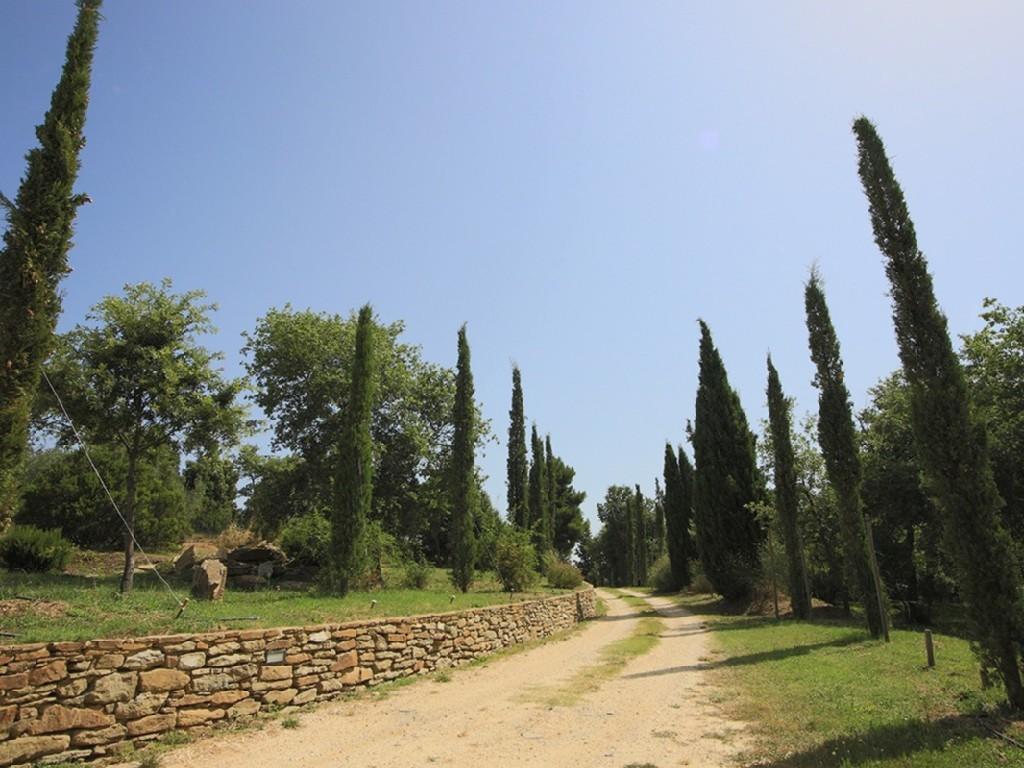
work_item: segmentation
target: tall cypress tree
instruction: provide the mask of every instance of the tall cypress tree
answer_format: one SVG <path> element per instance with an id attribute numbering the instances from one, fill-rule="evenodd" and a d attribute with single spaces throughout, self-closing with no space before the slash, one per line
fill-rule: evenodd
<path id="1" fill-rule="evenodd" d="M 550 435 L 545 435 L 544 508 L 543 538 L 545 551 L 553 549 L 557 494 L 556 488 L 557 476 L 555 462 L 555 457 L 552 450 Z"/>
<path id="2" fill-rule="evenodd" d="M 916 234 L 901 188 L 894 175 L 882 142 L 873 125 L 863 117 L 853 123 L 859 154 L 859 174 L 867 197 L 875 241 L 886 258 L 886 271 L 890 282 L 895 329 L 902 365 L 911 393 L 911 420 L 921 469 L 928 492 L 934 498 L 942 521 L 944 545 L 957 571 L 960 592 L 967 606 L 983 665 L 1001 676 L 1011 705 L 1024 708 L 1024 688 L 1021 683 L 1019 645 L 1024 629 L 1020 576 L 1011 541 L 1002 526 L 998 512 L 1002 504 L 993 479 L 984 428 L 972 413 L 964 375 L 950 340 L 946 319 L 938 306 L 926 260 L 917 245 Z"/>
<path id="3" fill-rule="evenodd" d="M 727 598 L 741 598 L 749 596 L 759 570 L 759 546 L 764 534 L 749 504 L 757 498 L 758 484 L 753 439 L 737 393 L 730 387 L 723 363 L 706 324 L 701 320 L 700 365 L 693 443 L 696 472 L 693 503 L 699 552 L 705 573 L 716 590 Z"/>
<path id="4" fill-rule="evenodd" d="M 70 270 L 68 260 L 77 208 L 89 200 L 86 195 L 73 193 L 79 169 L 79 153 L 84 144 L 84 129 L 90 85 L 93 54 L 98 35 L 100 0 L 79 0 L 76 24 L 67 42 L 65 65 L 42 124 L 35 131 L 40 145 L 26 153 L 27 167 L 14 202 L 0 195 L 0 203 L 6 210 L 7 226 L 0 251 L 0 531 L 8 524 L 18 500 L 18 479 L 26 448 L 30 409 L 40 382 L 42 364 L 53 348 L 54 331 L 61 309 L 59 282 Z"/>
<path id="5" fill-rule="evenodd" d="M 811 358 L 817 368 L 814 383 L 819 390 L 818 437 L 829 480 L 835 492 L 842 536 L 847 585 L 860 597 L 872 636 L 879 637 L 885 632 L 880 606 L 882 598 L 877 589 L 861 497 L 861 466 L 851 402 L 845 382 L 839 345 L 817 271 L 813 269 L 805 288 L 805 305 Z"/>
<path id="6" fill-rule="evenodd" d="M 528 506 L 531 529 L 535 546 L 540 554 L 544 551 L 542 535 L 545 523 L 546 490 L 547 486 L 544 458 L 544 444 L 538 434 L 536 425 L 532 425 L 531 438 L 531 463 L 528 475 Z"/>
<path id="7" fill-rule="evenodd" d="M 663 474 L 665 518 L 667 537 L 667 548 L 673 579 L 674 586 L 678 589 L 688 586 L 691 580 L 689 561 L 692 555 L 689 540 L 689 530 L 690 505 L 687 491 L 684 487 L 676 455 L 670 444 L 666 443 Z"/>
<path id="8" fill-rule="evenodd" d="M 513 384 L 511 408 L 509 412 L 510 424 L 508 432 L 507 479 L 508 521 L 522 529 L 528 529 L 530 525 L 527 486 L 528 465 L 527 456 L 523 395 L 520 370 L 517 365 L 513 369 Z"/>
<path id="9" fill-rule="evenodd" d="M 698 558 L 697 546 L 691 533 L 691 526 L 694 516 L 693 510 L 694 500 L 695 471 L 689 458 L 683 449 L 681 444 L 677 448 L 677 464 L 682 502 L 682 541 L 681 545 L 687 561 L 686 580 L 682 586 L 689 586 L 692 577 L 689 563 Z"/>
<path id="10" fill-rule="evenodd" d="M 637 532 L 635 508 L 635 497 L 626 487 L 627 496 L 625 507 L 625 564 L 625 585 L 632 586 L 637 585 Z"/>
<path id="11" fill-rule="evenodd" d="M 794 617 L 800 619 L 809 619 L 811 609 L 811 601 L 803 547 L 798 527 L 798 505 L 795 462 L 791 434 L 790 404 L 784 395 L 778 374 L 769 355 L 767 359 L 768 376 L 767 393 L 770 426 L 774 455 L 774 479 L 776 507 L 787 556 L 790 593 Z"/>
<path id="12" fill-rule="evenodd" d="M 654 535 L 655 551 L 653 555 L 655 559 L 659 558 L 666 553 L 666 538 L 664 500 L 664 493 L 659 479 L 655 476 L 655 530 Z"/>
<path id="13" fill-rule="evenodd" d="M 453 580 L 461 592 L 467 592 L 472 582 L 476 556 L 475 533 L 475 523 L 478 505 L 475 465 L 475 446 L 477 430 L 474 403 L 474 386 L 470 363 L 470 351 L 466 335 L 466 328 L 464 324 L 458 332 L 458 358 L 456 372 L 456 387 L 453 420 L 454 427 L 450 486 L 452 519 L 450 531 Z"/>
<path id="14" fill-rule="evenodd" d="M 636 532 L 636 573 L 638 583 L 644 586 L 647 582 L 647 573 L 649 556 L 647 535 L 645 500 L 638 483 L 635 487 L 634 508 Z"/>
<path id="15" fill-rule="evenodd" d="M 344 596 L 366 565 L 365 528 L 371 513 L 373 489 L 373 451 L 371 424 L 376 381 L 374 341 L 375 331 L 371 305 L 362 306 L 358 315 L 353 365 L 348 402 L 343 418 L 335 478 L 335 498 L 331 522 L 330 580 L 333 589 Z"/>

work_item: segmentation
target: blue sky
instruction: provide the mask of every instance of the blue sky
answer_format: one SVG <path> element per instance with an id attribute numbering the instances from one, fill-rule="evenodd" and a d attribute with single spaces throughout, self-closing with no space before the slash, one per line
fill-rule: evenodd
<path id="1" fill-rule="evenodd" d="M 79 184 L 95 201 L 80 212 L 61 327 L 81 321 L 89 306 L 126 283 L 172 277 L 178 289 L 203 288 L 220 306 L 213 345 L 225 350 L 227 371 L 240 372 L 241 336 L 267 308 L 284 304 L 345 313 L 369 300 L 385 322 L 401 318 L 429 359 L 454 365 L 457 328 L 467 321 L 478 395 L 501 443 L 480 457 L 495 504 L 504 509 L 504 444 L 513 360 L 522 367 L 527 416 L 552 436 L 554 450 L 574 466 L 591 515 L 608 484 L 640 482 L 647 492 L 660 472 L 664 440 L 680 441 L 695 400 L 698 316 L 708 321 L 753 425 L 764 416 L 765 354 L 769 349 L 800 414 L 817 406 L 803 323 L 802 286 L 812 261 L 822 269 L 855 404 L 865 405 L 867 388 L 897 365 L 883 271 L 856 176 L 851 120 L 863 112 L 878 124 L 905 191 L 952 330 L 972 331 L 984 296 L 1022 305 L 1020 188 L 1024 174 L 1024 102 L 1019 98 L 1024 4 L 1012 2 L 711 3 L 539 2 L 137 2 L 106 0 Z M 13 195 L 58 73 L 75 11 L 70 0 L 11 0 L 0 7 L 0 190 Z"/>

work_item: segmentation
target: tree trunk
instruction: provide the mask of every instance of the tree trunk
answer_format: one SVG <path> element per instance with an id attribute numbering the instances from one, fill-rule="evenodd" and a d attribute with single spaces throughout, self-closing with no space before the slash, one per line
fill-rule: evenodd
<path id="1" fill-rule="evenodd" d="M 124 535 L 124 567 L 120 585 L 120 593 L 125 594 L 132 592 L 135 567 L 135 517 L 138 457 L 133 450 L 128 456 L 128 461 L 126 485 L 126 495 L 123 512 L 126 529 Z"/>

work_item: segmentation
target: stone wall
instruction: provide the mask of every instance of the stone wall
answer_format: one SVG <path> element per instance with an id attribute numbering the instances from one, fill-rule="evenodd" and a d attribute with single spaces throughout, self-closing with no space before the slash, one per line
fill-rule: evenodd
<path id="1" fill-rule="evenodd" d="M 115 754 L 176 729 L 185 729 L 253 715 L 269 706 L 297 705 L 335 697 L 345 690 L 457 665 L 508 646 L 549 635 L 595 615 L 595 590 L 589 589 L 539 600 L 444 614 L 291 628 L 231 630 L 203 634 L 0 646 L 0 766 L 29 763 L 41 758 L 71 760 Z"/>

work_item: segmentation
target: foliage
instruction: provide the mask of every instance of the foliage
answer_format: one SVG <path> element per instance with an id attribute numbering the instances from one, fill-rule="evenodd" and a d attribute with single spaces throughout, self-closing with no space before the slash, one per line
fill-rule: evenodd
<path id="1" fill-rule="evenodd" d="M 328 562 L 331 539 L 331 525 L 329 520 L 320 512 L 313 512 L 291 518 L 287 521 L 281 531 L 280 546 L 293 564 L 320 567 Z"/>
<path id="2" fill-rule="evenodd" d="M 507 477 L 508 521 L 526 530 L 530 527 L 529 510 L 527 502 L 528 467 L 525 428 L 525 422 L 521 376 L 518 366 L 513 366 L 513 380 L 512 401 L 509 413 L 510 423 L 508 433 Z"/>
<path id="3" fill-rule="evenodd" d="M 564 559 L 568 559 L 582 539 L 586 523 L 582 510 L 582 504 L 586 497 L 585 492 L 576 490 L 573 484 L 575 477 L 575 469 L 567 464 L 561 457 L 554 455 L 545 463 L 551 489 L 550 502 L 552 526 L 552 544 L 556 552 Z"/>
<path id="4" fill-rule="evenodd" d="M 186 452 L 218 450 L 219 446 L 232 444 L 245 427 L 244 409 L 235 402 L 244 384 L 239 380 L 224 380 L 216 366 L 222 356 L 199 345 L 197 338 L 214 330 L 208 316 L 214 306 L 201 304 L 202 291 L 172 294 L 170 279 L 157 286 L 147 283 L 125 286 L 123 296 L 107 296 L 86 316 L 90 323 L 61 336 L 50 363 L 51 377 L 68 413 L 90 445 L 123 445 L 126 463 L 125 483 L 119 504 L 130 530 L 135 526 L 140 464 L 162 447 Z M 49 426 L 66 445 L 77 440 L 70 425 L 59 416 L 59 407 L 42 391 Z M 122 591 L 131 591 L 134 572 L 134 545 L 126 533 Z"/>
<path id="5" fill-rule="evenodd" d="M 273 423 L 274 447 L 287 450 L 293 458 L 294 482 L 288 484 L 286 512 L 265 509 L 269 529 L 277 527 L 287 514 L 301 514 L 305 509 L 330 506 L 332 492 L 328 481 L 348 403 L 354 361 L 357 318 L 295 310 L 288 306 L 269 310 L 246 337 L 247 368 L 256 386 L 254 400 Z M 376 393 L 371 420 L 374 487 L 372 516 L 403 543 L 420 548 L 435 562 L 443 562 L 448 554 L 446 473 L 450 460 L 455 383 L 454 370 L 423 360 L 421 347 L 403 342 L 404 324 L 398 322 L 374 327 Z M 491 438 L 487 421 L 477 418 L 477 441 L 481 445 Z"/>
<path id="6" fill-rule="evenodd" d="M 977 417 L 984 424 L 990 440 L 990 453 L 995 481 L 1005 505 L 1002 510 L 1003 522 L 1018 548 L 1018 559 L 1022 559 L 1020 549 L 1024 537 L 1024 307 L 1010 308 L 990 298 L 985 300 L 981 316 L 985 326 L 977 333 L 964 336 L 961 354 Z"/>
<path id="7" fill-rule="evenodd" d="M 368 561 L 365 549 L 364 533 L 370 514 L 374 489 L 373 482 L 373 445 L 370 426 L 373 410 L 376 382 L 375 334 L 372 308 L 368 303 L 360 309 L 357 324 L 354 355 L 349 392 L 341 426 L 340 440 L 337 449 L 337 467 L 334 473 L 334 502 L 331 508 L 330 566 L 328 578 L 332 589 L 342 596 L 349 591 L 352 581 L 360 576 Z"/>
<path id="8" fill-rule="evenodd" d="M 583 583 L 583 577 L 579 569 L 573 565 L 561 559 L 553 552 L 546 552 L 542 558 L 543 571 L 550 587 L 558 589 L 575 589 Z"/>
<path id="9" fill-rule="evenodd" d="M 15 519 L 18 523 L 44 528 L 56 528 L 68 539 L 78 546 L 99 549 L 115 549 L 122 541 L 124 527 L 81 450 L 64 450 L 56 448 L 32 454 L 26 466 L 22 504 Z M 179 456 L 173 449 L 166 447 L 154 451 L 138 465 L 135 534 L 144 548 L 179 543 L 190 530 L 191 518 L 186 491 L 178 472 Z M 92 448 L 90 454 L 104 480 L 112 490 L 126 487 L 127 459 L 124 450 L 117 446 L 100 445 Z"/>
<path id="10" fill-rule="evenodd" d="M 185 486 L 189 493 L 191 508 L 191 525 L 194 530 L 205 533 L 216 534 L 222 531 L 235 520 L 237 513 L 235 503 L 239 473 L 235 462 L 216 451 L 204 453 L 186 464 L 183 476 Z"/>
<path id="11" fill-rule="evenodd" d="M 528 474 L 528 509 L 532 532 L 538 553 L 542 552 L 550 547 L 550 543 L 545 540 L 547 509 L 545 489 L 547 485 L 544 462 L 544 445 L 538 434 L 536 425 L 532 425 L 531 438 L 531 462 Z"/>
<path id="12" fill-rule="evenodd" d="M 894 597 L 908 606 L 910 617 L 922 622 L 928 620 L 932 604 L 938 600 L 948 601 L 955 598 L 955 584 L 950 575 L 953 568 L 939 546 L 940 523 L 935 506 L 920 486 L 920 470 L 915 452 L 910 413 L 910 391 L 902 372 L 895 372 L 870 389 L 871 402 L 859 415 L 862 429 L 860 436 L 864 478 L 862 493 L 866 512 L 873 522 L 880 569 Z"/>
<path id="13" fill-rule="evenodd" d="M 718 592 L 729 598 L 741 598 L 748 596 L 757 578 L 758 552 L 763 533 L 748 505 L 757 499 L 761 490 L 755 459 L 754 441 L 738 396 L 729 383 L 723 363 L 706 324 L 701 320 L 700 365 L 695 424 L 692 438 L 696 471 L 694 487 L 694 514 L 698 548 L 704 571 Z"/>
<path id="14" fill-rule="evenodd" d="M 883 617 L 878 609 L 882 598 L 876 586 L 871 564 L 871 555 L 861 499 L 861 467 L 851 402 L 845 382 L 839 343 L 832 323 L 819 276 L 813 269 L 805 288 L 805 306 L 811 358 L 816 368 L 814 383 L 819 390 L 818 437 L 829 478 L 837 498 L 847 585 L 861 600 L 870 631 L 876 638 L 883 633 Z"/>
<path id="15" fill-rule="evenodd" d="M 621 586 L 630 584 L 632 563 L 629 554 L 630 550 L 629 531 L 633 521 L 632 514 L 632 500 L 633 492 L 628 486 L 614 485 L 607 489 L 604 500 L 597 505 L 597 514 L 602 526 L 590 549 L 594 572 L 593 581 L 606 585 Z"/>
<path id="16" fill-rule="evenodd" d="M 647 585 L 651 587 L 655 592 L 662 593 L 669 593 L 677 591 L 680 588 L 676 579 L 669 556 L 665 554 L 656 559 L 649 570 Z"/>
<path id="17" fill-rule="evenodd" d="M 422 590 L 428 586 L 431 570 L 430 566 L 425 563 L 411 559 L 405 566 L 402 581 L 403 588 Z"/>
<path id="18" fill-rule="evenodd" d="M 474 389 L 469 347 L 466 335 L 466 328 L 464 324 L 458 332 L 458 355 L 456 371 L 456 390 L 452 420 L 454 427 L 452 442 L 452 456 L 450 482 L 452 521 L 451 526 L 451 561 L 454 583 L 465 594 L 472 583 L 476 557 L 475 527 L 478 511 L 477 477 L 475 467 L 476 428 L 476 414 L 474 404 Z"/>
<path id="19" fill-rule="evenodd" d="M 647 508 L 647 503 L 637 483 L 633 503 L 633 513 L 634 519 L 633 528 L 635 532 L 634 551 L 635 564 L 634 569 L 635 583 L 642 585 L 647 583 L 648 561 L 649 546 L 648 541 Z"/>
<path id="20" fill-rule="evenodd" d="M 1009 537 L 1001 524 L 999 510 L 1002 505 L 990 466 L 985 426 L 972 414 L 966 379 L 951 345 L 946 319 L 939 308 L 924 255 L 920 250 L 902 191 L 892 172 L 884 147 L 872 123 L 861 117 L 852 126 L 857 138 L 860 177 L 865 190 L 876 243 L 885 256 L 893 303 L 893 317 L 903 370 L 911 391 L 911 421 L 926 490 L 934 498 L 942 520 L 945 547 L 957 571 L 960 592 L 968 608 L 984 667 L 998 672 L 1012 706 L 1024 708 L 1024 687 L 1021 682 L 1019 640 L 1024 633 L 1019 566 Z"/>
<path id="21" fill-rule="evenodd" d="M 663 476 L 665 485 L 664 494 L 665 519 L 667 534 L 667 552 L 673 576 L 673 588 L 667 591 L 674 591 L 688 586 L 691 580 L 690 563 L 693 553 L 689 530 L 692 514 L 692 468 L 687 457 L 680 446 L 678 458 L 670 443 L 666 443 Z M 681 470 L 679 460 L 683 460 L 685 467 Z"/>
<path id="22" fill-rule="evenodd" d="M 504 590 L 511 593 L 528 591 L 536 579 L 537 557 L 530 533 L 508 525 L 501 533 L 496 543 L 495 562 L 495 570 Z"/>
<path id="23" fill-rule="evenodd" d="M 239 547 L 255 543 L 258 538 L 251 529 L 243 528 L 234 523 L 232 523 L 219 534 L 214 540 L 220 553 L 226 554 Z"/>
<path id="24" fill-rule="evenodd" d="M 13 525 L 0 539 L 0 562 L 7 570 L 40 573 L 63 570 L 70 556 L 72 548 L 72 544 L 62 537 L 59 530 L 53 529 L 46 530 L 27 525 Z"/>
<path id="25" fill-rule="evenodd" d="M 40 144 L 26 154 L 27 168 L 13 203 L 0 194 L 0 204 L 5 210 L 6 226 L 0 251 L 0 531 L 9 523 L 17 503 L 20 471 L 26 450 L 31 408 L 41 376 L 42 366 L 54 346 L 53 336 L 62 307 L 59 283 L 70 270 L 67 256 L 72 246 L 73 223 L 79 206 L 89 201 L 86 195 L 73 193 L 79 169 L 79 154 L 85 142 L 84 127 L 89 96 L 93 55 L 98 35 L 100 0 L 80 0 L 77 21 L 67 43 L 65 63 L 42 124 L 35 129 Z"/>
<path id="26" fill-rule="evenodd" d="M 810 618 L 811 599 L 798 523 L 799 505 L 795 463 L 791 435 L 790 403 L 784 395 L 778 374 L 769 356 L 767 361 L 768 373 L 767 396 L 772 437 L 775 505 L 787 563 L 786 573 L 794 616 L 800 619 Z"/>

